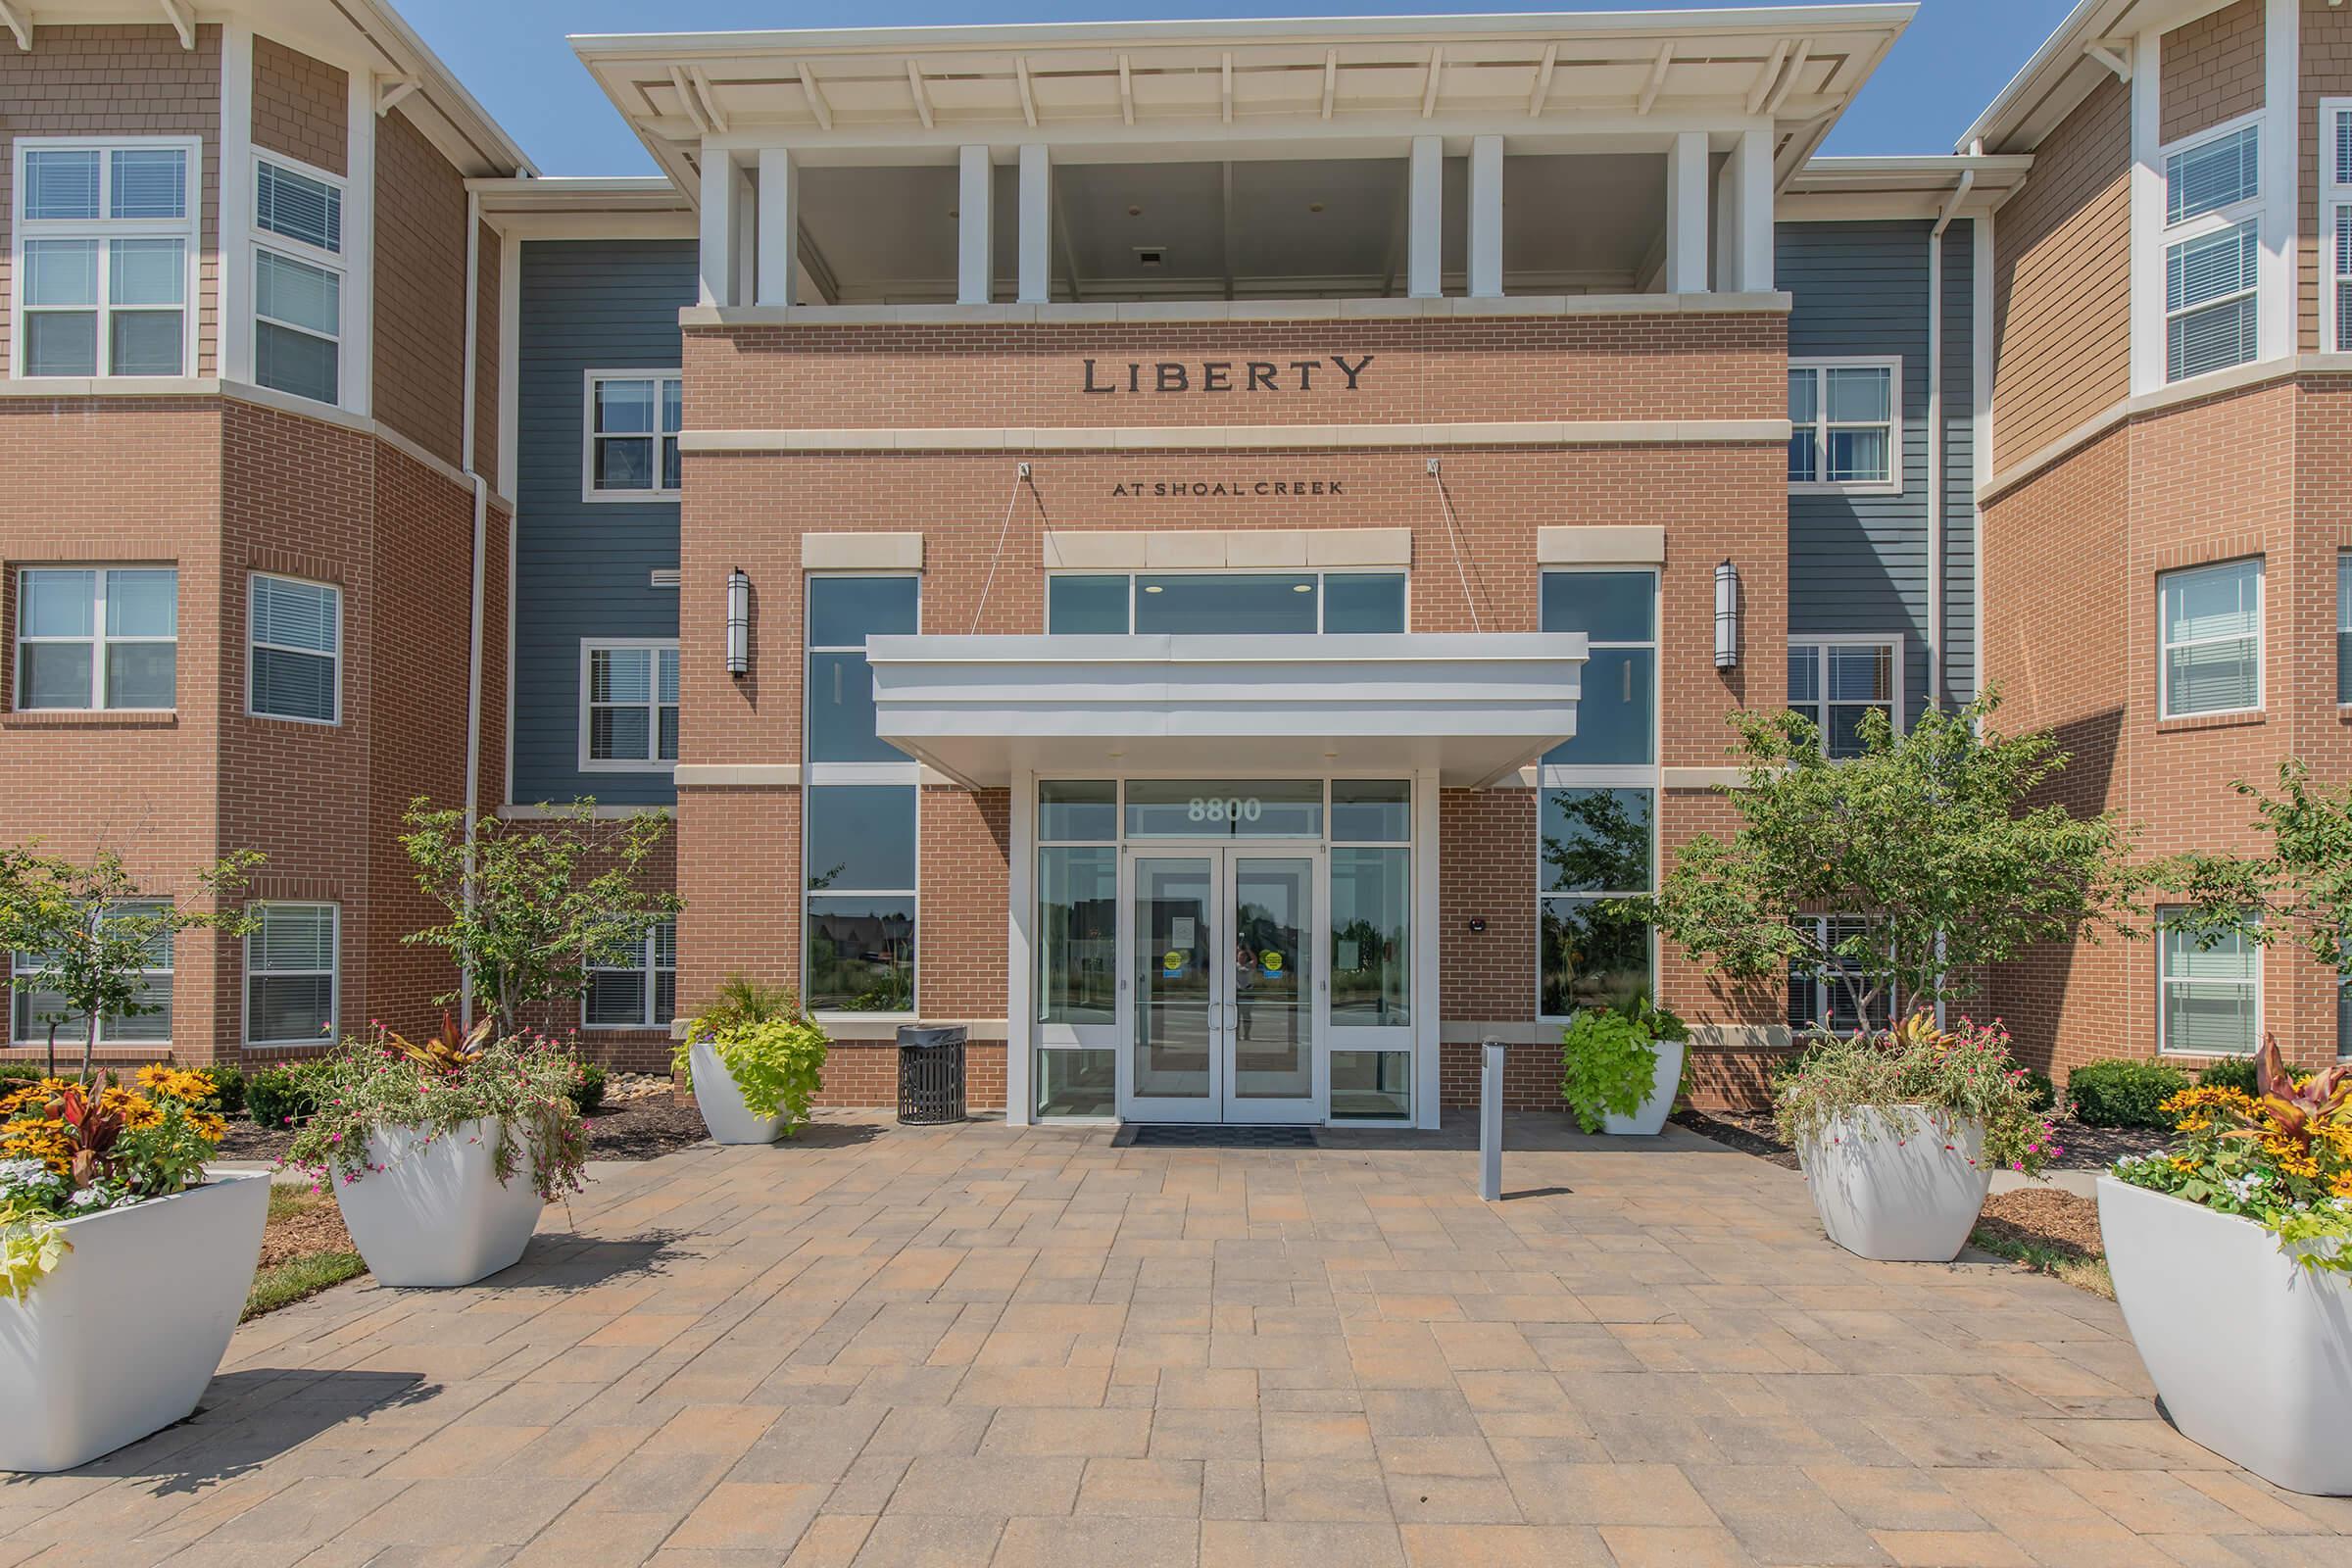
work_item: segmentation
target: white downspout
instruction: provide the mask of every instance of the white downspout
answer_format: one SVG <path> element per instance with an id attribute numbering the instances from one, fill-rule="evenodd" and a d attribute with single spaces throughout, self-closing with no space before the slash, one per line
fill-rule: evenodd
<path id="1" fill-rule="evenodd" d="M 466 214 L 464 369 L 461 467 L 472 484 L 471 564 L 465 794 L 466 858 L 464 898 L 469 910 L 475 899 L 472 842 L 478 816 L 486 580 L 485 551 L 488 486 L 474 465 L 477 422 L 480 203 L 478 192 L 468 192 Z M 463 1027 L 471 1030 L 475 1001 L 469 967 L 462 969 L 461 1002 Z"/>
<path id="2" fill-rule="evenodd" d="M 1945 699 L 1943 613 L 1943 578 L 1944 557 L 1943 434 L 1941 422 L 1943 235 L 1975 182 L 1975 169 L 1964 169 L 1955 189 L 1931 231 L 1928 252 L 1928 383 L 1926 574 L 1926 637 L 1928 660 L 1928 704 L 1940 710 Z"/>

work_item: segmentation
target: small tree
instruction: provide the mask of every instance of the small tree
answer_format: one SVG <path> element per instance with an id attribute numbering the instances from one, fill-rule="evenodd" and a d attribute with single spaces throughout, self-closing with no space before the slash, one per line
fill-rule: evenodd
<path id="1" fill-rule="evenodd" d="M 0 847 L 0 955 L 13 951 L 35 960 L 36 972 L 10 975 L 13 989 L 55 994 L 63 1009 L 48 1015 L 48 1075 L 55 1076 L 57 1032 L 69 1019 L 80 1019 L 84 1031 L 80 1081 L 91 1082 L 100 1022 L 162 1010 L 145 996 L 143 975 L 185 929 L 210 928 L 240 937 L 251 929 L 255 918 L 240 907 L 220 907 L 238 893 L 262 855 L 241 851 L 194 873 L 176 895 L 144 890 L 114 849 L 102 845 L 88 863 L 38 853 L 36 846 Z"/>
<path id="2" fill-rule="evenodd" d="M 1814 723 L 1798 714 L 1733 714 L 1746 782 L 1729 795 L 1742 821 L 1729 842 L 1702 835 L 1685 846 L 1654 898 L 1623 903 L 1691 953 L 1742 981 L 1778 979 L 1789 964 L 1833 978 L 1859 1019 L 1886 999 L 1923 1007 L 1971 991 L 1985 966 L 2013 958 L 2032 945 L 2077 938 L 2097 942 L 2102 931 L 2138 936 L 2126 921 L 2132 900 L 2156 879 L 2154 870 L 2133 863 L 2131 830 L 2110 814 L 2080 818 L 2059 806 L 2028 802 L 2068 760 L 2046 733 L 2003 737 L 1984 726 L 1998 700 L 1989 693 L 1957 711 L 1931 710 L 1899 738 L 1882 711 L 1863 715 L 1861 757 L 1827 760 Z M 1852 917 L 1825 927 L 1816 918 L 1824 913 Z"/>
<path id="3" fill-rule="evenodd" d="M 516 1031 L 523 1008 L 583 994 L 591 961 L 610 961 L 643 943 L 650 928 L 684 906 L 674 894 L 647 890 L 642 873 L 668 830 L 667 813 L 650 809 L 619 818 L 597 818 L 594 800 L 583 798 L 532 821 L 478 819 L 469 835 L 464 810 L 434 808 L 426 797 L 416 797 L 408 809 L 402 845 L 415 865 L 418 886 L 448 914 L 445 922 L 403 938 L 405 943 L 441 948 L 493 1012 L 503 1034 Z M 446 1006 L 461 995 L 453 991 L 436 1000 Z"/>
<path id="4" fill-rule="evenodd" d="M 2203 948 L 2235 934 L 2263 947 L 2288 939 L 2337 975 L 2352 975 L 2352 784 L 2339 795 L 2312 786 L 2306 764 L 2291 758 L 2279 765 L 2277 797 L 2239 780 L 2232 788 L 2255 803 L 2257 824 L 2270 838 L 2269 853 L 2253 858 L 2193 853 L 2181 858 L 2180 891 L 2185 906 L 2171 916 L 2171 925 L 2191 935 Z"/>

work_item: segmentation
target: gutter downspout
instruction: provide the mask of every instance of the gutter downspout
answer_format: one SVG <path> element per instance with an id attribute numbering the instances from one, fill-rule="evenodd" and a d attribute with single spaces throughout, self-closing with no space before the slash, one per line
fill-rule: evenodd
<path id="1" fill-rule="evenodd" d="M 465 331 L 461 467 L 472 486 L 471 563 L 465 793 L 466 851 L 464 896 L 469 911 L 475 903 L 473 838 L 478 818 L 482 714 L 488 486 L 475 466 L 479 357 L 478 336 L 481 210 L 479 192 L 468 191 L 466 211 Z M 470 1031 L 474 1020 L 475 1001 L 469 967 L 461 973 L 462 1026 Z"/>
<path id="2" fill-rule="evenodd" d="M 1943 432 L 1941 423 L 1943 236 L 1975 183 L 1976 170 L 1965 169 L 1930 234 L 1928 252 L 1928 385 L 1926 568 L 1926 636 L 1928 659 L 1928 703 L 1941 709 L 1945 699 L 1943 605 L 1944 531 Z"/>

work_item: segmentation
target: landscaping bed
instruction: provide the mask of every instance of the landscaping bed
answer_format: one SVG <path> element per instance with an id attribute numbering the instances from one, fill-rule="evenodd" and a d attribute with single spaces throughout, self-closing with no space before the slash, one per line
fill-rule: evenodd
<path id="1" fill-rule="evenodd" d="M 240 1319 L 244 1321 L 306 1298 L 365 1272 L 365 1266 L 348 1234 L 333 1197 L 302 1186 L 279 1185 L 272 1188 L 258 1267 Z"/>
<path id="2" fill-rule="evenodd" d="M 2168 1141 L 2164 1134 L 2140 1128 L 2091 1127 L 2069 1116 L 2059 1116 L 2054 1123 L 2056 1145 L 2064 1152 L 2047 1160 L 2047 1170 L 2104 1172 L 2125 1153 L 2144 1153 L 2162 1150 Z M 1799 1167 L 1794 1152 L 1775 1137 L 1770 1112 L 1719 1109 L 1704 1111 L 1684 1107 L 1672 1118 L 1686 1128 L 1792 1170 Z"/>
<path id="3" fill-rule="evenodd" d="M 587 1121 L 588 1157 L 592 1160 L 648 1160 L 706 1140 L 708 1132 L 691 1096 L 677 1093 L 667 1078 L 660 1075 L 615 1073 L 610 1078 L 605 1104 Z M 225 1160 L 282 1160 L 293 1137 L 289 1128 L 264 1128 L 242 1117 L 233 1121 L 216 1155 Z"/>

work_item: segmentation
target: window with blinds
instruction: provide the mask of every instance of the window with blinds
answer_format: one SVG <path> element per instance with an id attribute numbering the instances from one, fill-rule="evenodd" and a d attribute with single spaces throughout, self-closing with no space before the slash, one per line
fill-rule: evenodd
<path id="1" fill-rule="evenodd" d="M 2164 718 L 2260 710 L 2263 703 L 2263 564 L 2258 558 L 2185 569 L 2159 575 L 2161 713 Z"/>
<path id="2" fill-rule="evenodd" d="M 2322 99 L 2320 114 L 2321 141 L 2318 237 L 2320 242 L 2322 347 L 2329 352 L 2352 352 L 2352 98 Z"/>
<path id="3" fill-rule="evenodd" d="M 322 172 L 303 172 L 264 157 L 255 169 L 254 375 L 261 385 L 329 404 L 340 402 L 343 189 Z"/>
<path id="4" fill-rule="evenodd" d="M 177 139 L 67 143 L 23 137 L 16 143 L 16 221 L 22 324 L 16 345 L 14 374 L 30 377 L 172 376 L 190 373 L 192 323 L 189 306 L 198 209 L 192 191 L 196 143 Z"/>
<path id="5" fill-rule="evenodd" d="M 339 722 L 340 590 L 332 586 L 257 573 L 251 579 L 248 712 L 255 716 L 329 724 Z"/>
<path id="6" fill-rule="evenodd" d="M 153 1044 L 171 1042 L 173 990 L 173 944 L 169 934 L 159 932 L 147 945 L 132 1012 L 102 1015 L 97 1038 L 100 1045 Z M 86 1015 L 74 1012 L 63 995 L 43 984 L 41 978 L 55 962 L 53 955 L 20 952 L 10 956 L 15 979 L 10 1039 L 21 1047 L 46 1044 L 53 1023 L 59 1040 L 78 1040 L 86 1037 Z M 112 906 L 122 915 L 149 916 L 162 913 L 167 906 L 162 901 L 130 901 Z"/>
<path id="7" fill-rule="evenodd" d="M 656 922 L 641 940 L 617 952 L 594 956 L 588 966 L 588 983 L 583 1004 L 583 1026 L 591 1028 L 665 1028 L 675 1016 L 677 955 L 675 918 Z"/>
<path id="8" fill-rule="evenodd" d="M 246 938 L 245 1040 L 248 1045 L 293 1045 L 330 1042 L 335 1037 L 339 909 L 332 904 L 270 903 L 256 907 L 257 924 Z"/>
<path id="9" fill-rule="evenodd" d="M 679 745 L 680 704 L 678 649 L 673 639 L 583 645 L 580 763 L 583 770 L 669 771 L 677 760 Z"/>
<path id="10" fill-rule="evenodd" d="M 2160 1050 L 2169 1054 L 2203 1055 L 2252 1054 L 2260 1041 L 2260 958 L 2258 946 L 2239 932 L 2204 948 L 2189 934 L 2174 929 L 2168 917 L 2174 909 L 2160 908 Z"/>
<path id="11" fill-rule="evenodd" d="M 2168 381 L 2177 381 L 2254 360 L 2258 353 L 2257 274 L 2259 254 L 2260 124 L 2247 122 L 2207 132 L 2166 151 L 2163 159 L 2166 186 L 2165 270 Z"/>

